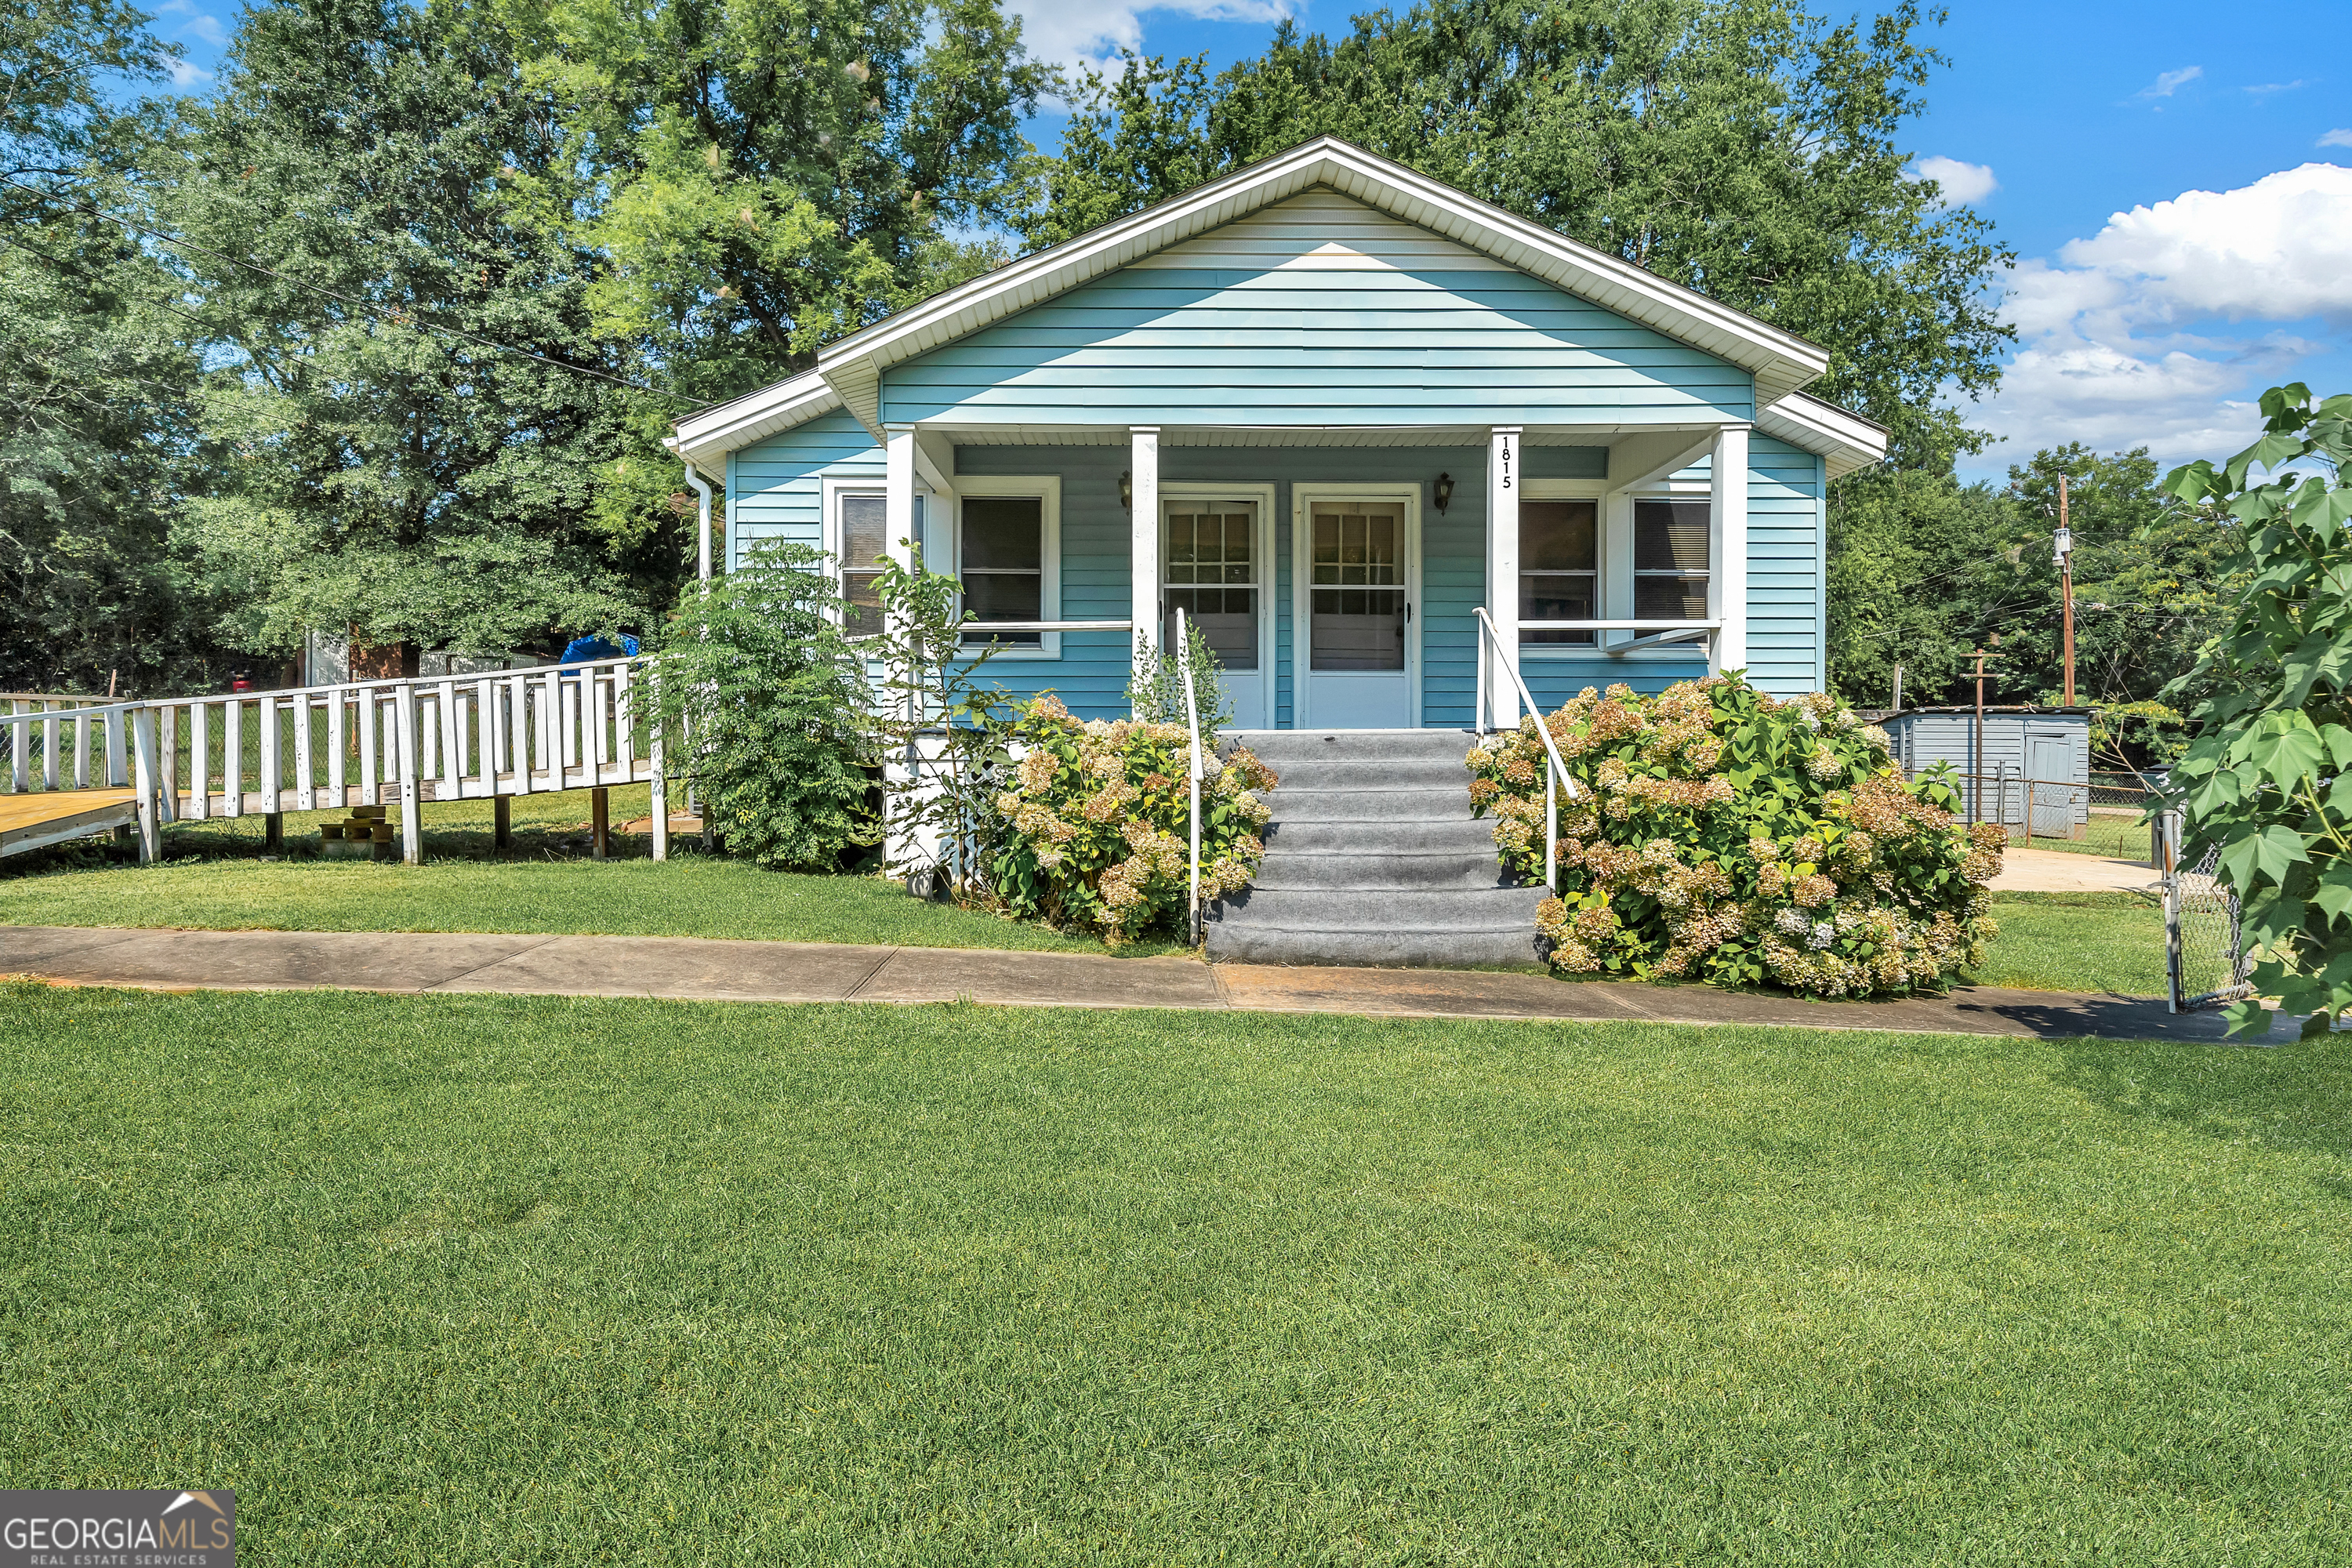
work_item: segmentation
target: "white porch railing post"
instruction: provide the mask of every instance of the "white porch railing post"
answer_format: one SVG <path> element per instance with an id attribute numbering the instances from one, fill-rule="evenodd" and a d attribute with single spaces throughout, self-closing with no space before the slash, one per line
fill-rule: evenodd
<path id="1" fill-rule="evenodd" d="M 1717 428 L 1710 458 L 1711 540 L 1710 581 L 1711 616 L 1717 625 L 1710 667 L 1714 674 L 1748 667 L 1747 622 L 1748 426 L 1730 424 Z"/>
<path id="2" fill-rule="evenodd" d="M 151 708 L 142 706 L 131 716 L 140 862 L 150 866 L 160 858 L 162 847 L 162 819 L 159 801 L 155 711 Z"/>
<path id="3" fill-rule="evenodd" d="M 1202 936 L 1201 855 L 1202 824 L 1201 790 L 1204 771 L 1201 732 L 1189 653 L 1189 638 L 1185 611 L 1181 606 L 1176 613 L 1174 633 L 1184 694 L 1189 739 L 1188 763 L 1190 877 L 1188 932 L 1191 944 L 1199 945 Z"/>
<path id="4" fill-rule="evenodd" d="M 1520 427 L 1491 426 L 1487 474 L 1487 612 L 1496 635 L 1491 643 L 1491 655 L 1500 667 L 1484 685 L 1493 702 L 1491 716 L 1480 715 L 1480 728 L 1502 729 L 1512 727 L 1501 718 L 1507 702 L 1507 685 L 1517 678 L 1520 502 L 1523 458 Z M 1482 639 L 1481 652 L 1489 646 Z"/>
<path id="5" fill-rule="evenodd" d="M 296 697 L 292 702 L 296 809 L 301 811 L 315 811 L 318 807 L 311 728 L 313 701 L 307 689 Z"/>
<path id="6" fill-rule="evenodd" d="M 1139 676 L 1154 652 L 1161 634 L 1161 576 L 1159 489 L 1159 429 L 1155 426 L 1135 426 L 1130 428 L 1131 642 L 1132 668 Z"/>
<path id="7" fill-rule="evenodd" d="M 199 821 L 208 820 L 211 816 L 210 704 L 200 700 L 191 705 L 191 736 L 189 767 L 190 818 Z"/>
<path id="8" fill-rule="evenodd" d="M 223 793 L 226 798 L 225 815 L 234 819 L 244 816 L 243 729 L 243 700 L 233 696 L 224 705 L 224 731 Z"/>
<path id="9" fill-rule="evenodd" d="M 126 705 L 110 708 L 105 717 L 105 764 L 107 787 L 127 787 L 131 782 L 127 755 L 126 721 L 130 710 Z"/>
<path id="10" fill-rule="evenodd" d="M 407 865 L 422 864 L 420 762 L 416 686 L 404 680 L 394 687 L 394 710 L 395 714 L 397 781 L 402 812 L 403 860 Z"/>
<path id="11" fill-rule="evenodd" d="M 646 671 L 647 689 L 650 817 L 652 831 L 652 855 L 656 862 L 667 861 L 669 838 L 664 733 L 658 669 L 649 665 Z"/>
<path id="12" fill-rule="evenodd" d="M 26 723 L 11 724 L 11 788 L 18 794 L 30 789 L 30 735 L 33 725 Z M 12 704 L 12 711 L 18 714 L 30 714 L 34 710 L 33 703 L 24 700 L 16 700 Z"/>

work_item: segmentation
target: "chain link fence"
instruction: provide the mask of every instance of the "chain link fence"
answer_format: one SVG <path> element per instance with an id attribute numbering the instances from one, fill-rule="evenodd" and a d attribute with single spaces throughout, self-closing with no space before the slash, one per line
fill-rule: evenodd
<path id="1" fill-rule="evenodd" d="M 2250 994 L 2252 962 L 2243 939 L 2238 899 L 2218 878 L 2219 847 L 2210 846 L 2193 868 L 2179 863 L 2183 825 L 2178 813 L 2161 813 L 2155 818 L 2158 863 L 2162 871 L 2167 932 L 2169 1005 L 2174 1013 L 2220 1006 Z"/>
<path id="2" fill-rule="evenodd" d="M 2012 847 L 2059 850 L 2155 864 L 2157 854 L 2153 827 L 2146 814 L 2153 793 L 2140 782 L 2097 778 L 2086 783 L 2031 779 L 2013 770 L 2002 769 L 1985 774 L 1958 773 L 1951 775 L 1964 794 L 1963 817 L 2002 825 Z"/>

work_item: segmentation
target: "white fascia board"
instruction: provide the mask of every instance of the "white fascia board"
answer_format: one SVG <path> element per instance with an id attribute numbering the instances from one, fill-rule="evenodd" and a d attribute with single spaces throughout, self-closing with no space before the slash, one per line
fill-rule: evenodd
<path id="1" fill-rule="evenodd" d="M 708 473 L 724 470 L 725 455 L 842 405 L 841 395 L 814 370 L 676 420 L 675 436 L 667 444 Z"/>
<path id="2" fill-rule="evenodd" d="M 1828 478 L 1834 479 L 1885 458 L 1888 431 L 1874 422 L 1828 402 L 1801 394 L 1792 394 L 1759 412 L 1755 426 L 1760 432 L 1825 458 Z"/>
<path id="3" fill-rule="evenodd" d="M 1338 139 L 1325 136 L 962 284 L 839 341 L 820 353 L 818 372 L 870 429 L 879 429 L 878 385 L 883 370 L 1160 250 L 1317 185 L 1327 185 L 1406 221 L 1415 223 L 1736 365 L 1755 375 L 1759 407 L 1778 402 L 1827 369 L 1827 353 L 1812 344 L 1607 253 L 1573 241 Z"/>

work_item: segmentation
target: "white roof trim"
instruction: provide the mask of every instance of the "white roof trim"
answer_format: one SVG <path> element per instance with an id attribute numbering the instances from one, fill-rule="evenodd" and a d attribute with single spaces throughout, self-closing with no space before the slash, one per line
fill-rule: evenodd
<path id="1" fill-rule="evenodd" d="M 678 421 L 681 449 L 698 461 L 748 444 L 835 405 L 845 405 L 879 438 L 879 380 L 884 370 L 1118 269 L 1150 254 L 1316 187 L 1325 186 L 1473 248 L 1753 374 L 1759 407 L 1769 407 L 1827 370 L 1824 350 L 1616 257 L 1552 232 L 1337 138 L 1325 136 L 989 273 L 888 317 L 820 351 L 818 369 Z"/>
<path id="2" fill-rule="evenodd" d="M 722 473 L 726 454 L 842 405 L 842 397 L 817 372 L 812 371 L 677 419 L 673 447 L 686 458 L 710 474 Z"/>
<path id="3" fill-rule="evenodd" d="M 1801 394 L 1792 394 L 1759 412 L 1755 426 L 1760 432 L 1825 457 L 1828 479 L 1833 479 L 1884 459 L 1887 449 L 1887 431 L 1874 423 L 1831 403 Z"/>

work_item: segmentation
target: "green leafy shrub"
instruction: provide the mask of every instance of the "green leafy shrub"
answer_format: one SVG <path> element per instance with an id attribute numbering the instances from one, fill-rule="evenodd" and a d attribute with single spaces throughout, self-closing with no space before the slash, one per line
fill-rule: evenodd
<path id="1" fill-rule="evenodd" d="M 1581 796 L 1559 802 L 1559 897 L 1545 900 L 1536 921 L 1556 968 L 1567 973 L 1703 978 L 1727 986 L 1770 982 L 1822 997 L 1900 994 L 1939 985 L 1982 957 L 1983 943 L 1996 932 L 1984 884 L 1999 870 L 2003 835 L 1995 824 L 1969 829 L 1955 823 L 1956 790 L 1937 776 L 1907 784 L 1893 764 L 1886 736 L 1823 696 L 1780 703 L 1734 678 L 1706 678 L 1645 698 L 1621 685 L 1584 692 L 1545 721 Z M 1531 881 L 1542 879 L 1545 850 L 1545 754 L 1536 719 L 1524 718 L 1518 730 L 1490 738 L 1469 753 L 1473 810 L 1496 816 L 1495 837 L 1504 865 Z"/>
<path id="2" fill-rule="evenodd" d="M 990 868 L 990 889 L 1000 906 L 1017 916 L 1099 929 L 1111 942 L 1131 939 L 1153 929 L 1183 929 L 1189 879 L 1188 728 L 1184 725 L 1129 720 L 1080 722 L 1048 694 L 1022 706 L 1007 726 L 1009 752 L 1018 754 L 994 803 L 1000 816 Z M 1208 899 L 1245 887 L 1264 857 L 1258 831 L 1271 813 L 1258 796 L 1276 784 L 1276 775 L 1247 749 L 1234 748 L 1219 763 L 1212 752 L 1202 790 L 1202 894 Z"/>
<path id="3" fill-rule="evenodd" d="M 2185 807 L 2189 860 L 2219 845 L 2221 875 L 2242 901 L 2243 932 L 2257 959 L 2252 977 L 2256 994 L 2230 1009 L 2233 1033 L 2268 1027 L 2260 994 L 2278 995 L 2286 1013 L 2304 1016 L 2305 1035 L 2324 1034 L 2352 1004 L 2352 395 L 2336 395 L 2314 407 L 2308 388 L 2299 384 L 2264 393 L 2265 436 L 2219 469 L 2203 459 L 2168 475 L 2167 488 L 2236 534 L 2250 583 L 2223 630 L 2172 689 L 2210 693 L 2189 713 L 2199 733 L 2173 771 L 2173 804 Z M 2250 483 L 2256 464 L 2272 477 Z"/>
<path id="4" fill-rule="evenodd" d="M 880 832 L 869 803 L 870 700 L 859 655 L 838 625 L 841 605 L 819 552 L 804 545 L 772 541 L 754 547 L 747 561 L 700 594 L 691 594 L 672 622 L 657 668 L 669 773 L 691 780 L 704 815 L 724 837 L 728 849 L 767 868 L 832 870 L 847 853 L 877 843 Z"/>

